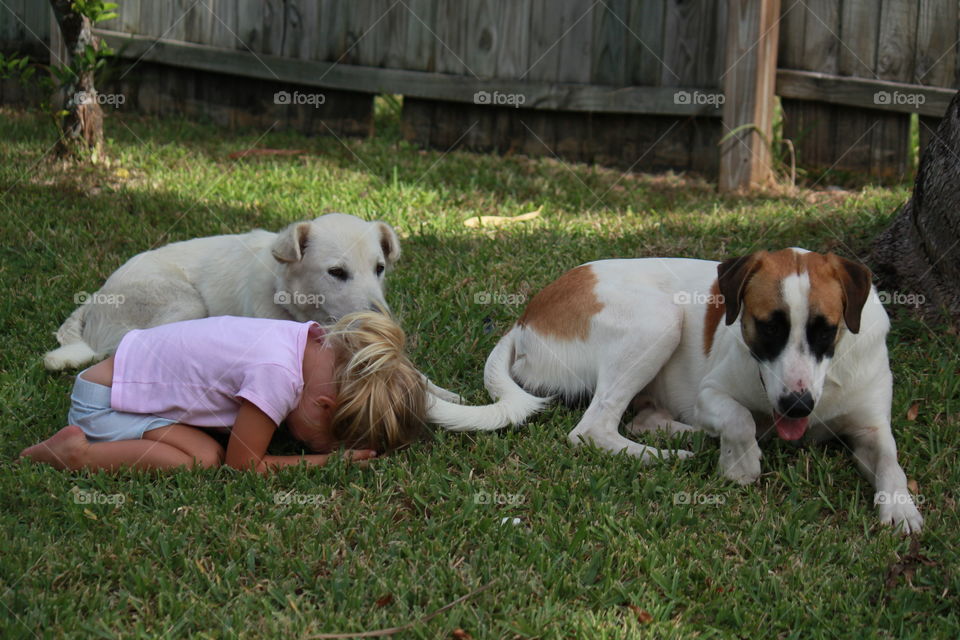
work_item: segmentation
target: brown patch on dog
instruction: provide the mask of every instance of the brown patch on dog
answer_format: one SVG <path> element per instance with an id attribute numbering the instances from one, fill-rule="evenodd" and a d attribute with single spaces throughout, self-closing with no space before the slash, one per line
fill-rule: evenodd
<path id="1" fill-rule="evenodd" d="M 715 280 L 710 290 L 710 300 L 707 304 L 704 325 L 703 347 L 704 355 L 709 357 L 714 339 L 714 337 L 718 326 L 725 313 L 724 297 L 720 294 L 719 281 Z"/>
<path id="2" fill-rule="evenodd" d="M 809 308 L 810 318 L 822 314 L 831 325 L 839 326 L 843 317 L 844 301 L 843 289 L 835 266 L 832 259 L 836 257 L 831 254 L 826 255 L 810 253 L 802 256 L 804 265 L 810 281 Z"/>
<path id="3" fill-rule="evenodd" d="M 595 287 L 598 279 L 592 268 L 588 264 L 569 271 L 543 289 L 532 299 L 517 322 L 518 325 L 532 328 L 539 334 L 565 340 L 586 340 L 589 334 L 591 318 L 605 308 L 596 296 Z"/>
<path id="4" fill-rule="evenodd" d="M 763 319 L 768 317 L 775 311 L 784 307 L 781 289 L 782 281 L 791 275 L 800 273 L 803 269 L 800 259 L 801 256 L 790 249 L 786 249 L 775 252 L 760 252 L 755 255 L 759 265 L 749 284 L 745 289 L 743 299 L 743 305 L 755 317 Z"/>

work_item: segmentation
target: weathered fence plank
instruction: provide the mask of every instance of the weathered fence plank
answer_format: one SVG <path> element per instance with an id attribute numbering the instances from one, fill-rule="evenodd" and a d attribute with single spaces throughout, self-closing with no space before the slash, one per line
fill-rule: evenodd
<path id="1" fill-rule="evenodd" d="M 780 14 L 780 0 L 731 0 L 727 36 L 727 42 L 723 124 L 726 139 L 720 150 L 719 187 L 721 191 L 734 191 L 768 183 L 773 177 L 772 157 L 769 142 L 772 137 L 778 32 L 775 26 Z"/>
<path id="2" fill-rule="evenodd" d="M 917 35 L 917 50 L 913 83 L 938 87 L 956 87 L 957 62 L 958 24 L 958 3 L 952 0 L 920 0 L 918 10 Z M 921 113 L 919 124 L 920 150 L 921 155 L 928 145 L 946 111 L 946 104 L 937 109 L 938 113 L 927 115 Z M 953 30 L 948 27 L 954 25 Z"/>

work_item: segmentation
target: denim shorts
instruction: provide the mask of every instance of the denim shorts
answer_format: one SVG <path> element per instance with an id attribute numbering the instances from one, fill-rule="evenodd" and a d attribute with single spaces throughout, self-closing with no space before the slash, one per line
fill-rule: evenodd
<path id="1" fill-rule="evenodd" d="M 71 404 L 68 416 L 68 424 L 79 426 L 90 440 L 102 442 L 141 439 L 145 432 L 173 424 L 177 421 L 153 415 L 126 413 L 113 410 L 111 406 L 111 387 L 105 386 L 83 379 L 81 375 L 77 376 L 71 397 Z"/>

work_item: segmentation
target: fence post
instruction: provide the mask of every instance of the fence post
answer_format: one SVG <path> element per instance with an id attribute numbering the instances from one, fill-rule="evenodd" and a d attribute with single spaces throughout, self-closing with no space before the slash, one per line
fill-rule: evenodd
<path id="1" fill-rule="evenodd" d="M 723 110 L 722 138 L 729 136 L 720 148 L 719 187 L 722 192 L 746 189 L 768 182 L 772 177 L 772 159 L 768 142 L 772 135 L 780 9 L 780 0 L 729 0 L 725 65 L 726 71 L 722 77 L 725 99 Z"/>

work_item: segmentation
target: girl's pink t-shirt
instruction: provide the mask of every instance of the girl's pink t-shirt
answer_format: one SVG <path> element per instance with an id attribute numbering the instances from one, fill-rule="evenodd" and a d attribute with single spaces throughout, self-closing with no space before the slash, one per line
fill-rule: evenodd
<path id="1" fill-rule="evenodd" d="M 317 323 L 224 316 L 178 322 L 143 330 L 133 330 L 125 335 L 116 351 L 111 396 L 111 407 L 117 411 L 141 414 L 153 414 L 185 424 L 201 427 L 232 427 L 243 399 L 252 403 L 279 425 L 299 403 L 303 388 L 303 355 L 311 329 L 323 335 Z"/>

